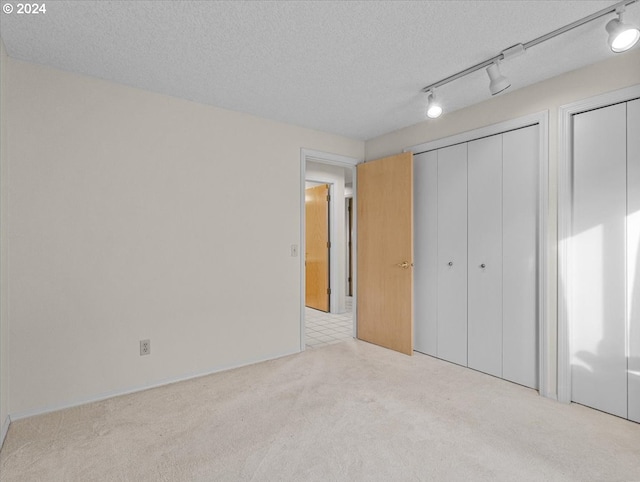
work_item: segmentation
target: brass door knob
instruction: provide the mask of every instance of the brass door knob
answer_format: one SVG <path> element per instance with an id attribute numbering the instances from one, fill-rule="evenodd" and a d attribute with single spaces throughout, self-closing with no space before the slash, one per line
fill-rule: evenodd
<path id="1" fill-rule="evenodd" d="M 410 267 L 410 263 L 408 261 L 404 261 L 404 262 L 397 264 L 397 266 L 402 268 L 404 269 L 408 269 Z"/>

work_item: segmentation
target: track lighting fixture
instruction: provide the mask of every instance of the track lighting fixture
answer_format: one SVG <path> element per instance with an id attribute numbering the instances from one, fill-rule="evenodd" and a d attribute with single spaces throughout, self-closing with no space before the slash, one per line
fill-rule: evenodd
<path id="1" fill-rule="evenodd" d="M 606 30 L 609 34 L 608 43 L 612 51 L 617 53 L 625 51 L 633 47 L 640 39 L 640 30 L 637 26 L 624 23 L 622 18 L 626 7 L 640 0 L 622 0 L 610 6 L 523 44 L 518 44 L 506 49 L 496 56 L 486 60 L 423 88 L 421 92 L 428 93 L 427 118 L 438 118 L 442 113 L 442 108 L 435 100 L 434 90 L 453 81 L 479 70 L 485 68 L 490 79 L 489 87 L 491 94 L 495 95 L 507 89 L 511 85 L 508 79 L 500 73 L 499 62 L 509 60 L 524 53 L 530 48 L 597 19 L 613 13 L 617 14 L 617 18 L 610 20 L 606 25 Z"/>
<path id="2" fill-rule="evenodd" d="M 609 34 L 608 41 L 609 46 L 613 52 L 619 53 L 628 50 L 636 44 L 640 38 L 640 31 L 637 26 L 624 23 L 622 18 L 624 10 L 624 5 L 616 10 L 618 18 L 610 20 L 606 25 L 606 29 Z"/>
<path id="3" fill-rule="evenodd" d="M 436 100 L 434 91 L 429 91 L 428 96 L 426 111 L 426 116 L 430 118 L 438 118 L 442 114 L 443 110 L 440 104 Z"/>
<path id="4" fill-rule="evenodd" d="M 490 79 L 490 83 L 489 88 L 492 95 L 495 95 L 505 90 L 511 86 L 511 84 L 506 77 L 501 74 L 499 68 L 497 60 L 487 67 L 487 72 Z"/>

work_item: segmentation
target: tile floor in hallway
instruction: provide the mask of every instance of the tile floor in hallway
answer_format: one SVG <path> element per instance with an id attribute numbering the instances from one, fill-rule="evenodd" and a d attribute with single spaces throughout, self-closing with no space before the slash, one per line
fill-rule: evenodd
<path id="1" fill-rule="evenodd" d="M 306 348 L 317 348 L 331 344 L 351 339 L 353 335 L 352 297 L 346 297 L 346 313 L 336 314 L 327 313 L 310 308 L 305 308 L 305 338 Z"/>

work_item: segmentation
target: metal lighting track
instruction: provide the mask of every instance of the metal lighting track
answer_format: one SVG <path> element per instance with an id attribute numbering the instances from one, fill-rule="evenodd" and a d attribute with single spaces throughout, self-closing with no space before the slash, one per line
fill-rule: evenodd
<path id="1" fill-rule="evenodd" d="M 421 92 L 427 92 L 432 91 L 437 88 L 488 66 L 495 62 L 524 53 L 529 48 L 537 45 L 596 19 L 615 12 L 619 8 L 627 6 L 637 2 L 639 0 L 623 0 L 590 15 L 523 44 L 518 44 L 505 50 L 496 56 L 475 65 L 423 88 Z"/>

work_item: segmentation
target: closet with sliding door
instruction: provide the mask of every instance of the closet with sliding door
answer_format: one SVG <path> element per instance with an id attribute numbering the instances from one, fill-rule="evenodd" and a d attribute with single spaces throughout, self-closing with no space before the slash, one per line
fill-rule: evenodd
<path id="1" fill-rule="evenodd" d="M 533 388 L 538 388 L 538 268 L 539 124 L 444 147 L 414 155 L 415 291 L 415 350 L 436 357 Z"/>
<path id="2" fill-rule="evenodd" d="M 640 98 L 576 113 L 571 117 L 571 225 L 567 243 L 570 268 L 562 285 L 562 294 L 567 300 L 571 400 L 640 423 Z"/>

